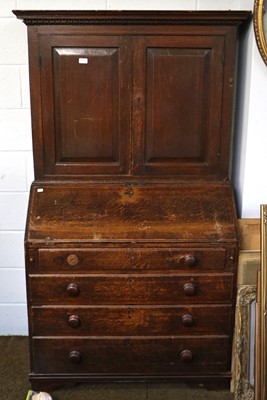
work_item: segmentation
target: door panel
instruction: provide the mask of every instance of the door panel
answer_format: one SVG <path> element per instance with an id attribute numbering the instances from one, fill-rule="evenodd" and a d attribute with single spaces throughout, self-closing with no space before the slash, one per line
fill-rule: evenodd
<path id="1" fill-rule="evenodd" d="M 119 56 L 117 48 L 54 48 L 53 53 L 55 86 L 55 108 L 60 111 L 55 115 L 56 125 L 56 144 L 58 161 L 78 161 L 82 158 L 91 162 L 95 161 L 118 162 L 117 145 L 118 137 L 118 102 L 119 96 L 118 73 L 118 62 Z"/>
<path id="2" fill-rule="evenodd" d="M 134 152 L 136 156 L 135 165 L 135 172 L 143 174 L 178 174 L 193 175 L 212 174 L 218 167 L 219 161 L 221 105 L 223 78 L 222 62 L 223 58 L 223 38 L 206 36 L 202 38 L 191 36 L 181 37 L 148 37 L 136 41 L 136 52 L 138 56 L 138 63 L 144 66 L 143 74 L 137 74 L 137 81 L 135 85 L 142 94 L 143 107 L 139 111 L 139 116 L 144 122 L 135 126 L 135 137 L 141 137 L 136 142 L 138 149 Z"/>
<path id="3" fill-rule="evenodd" d="M 149 48 L 147 52 L 147 73 L 146 102 L 147 106 L 146 125 L 146 146 L 145 159 L 146 163 L 153 162 L 161 162 L 182 159 L 204 162 L 206 157 L 205 150 L 205 145 L 207 141 L 205 126 L 207 122 L 206 97 L 208 92 L 211 51 L 206 49 L 200 50 L 196 49 L 190 50 L 173 48 L 157 49 Z M 187 111 L 190 110 L 190 119 Z"/>
<path id="4" fill-rule="evenodd" d="M 44 42 L 41 47 L 43 100 L 48 107 L 44 122 L 46 158 L 46 174 L 106 174 L 127 172 L 130 117 L 130 63 L 128 62 L 131 44 L 120 37 L 76 37 L 72 38 L 56 36 L 51 38 L 50 43 Z M 47 70 L 51 70 L 51 75 L 47 74 Z M 48 101 L 52 97 L 53 101 Z"/>

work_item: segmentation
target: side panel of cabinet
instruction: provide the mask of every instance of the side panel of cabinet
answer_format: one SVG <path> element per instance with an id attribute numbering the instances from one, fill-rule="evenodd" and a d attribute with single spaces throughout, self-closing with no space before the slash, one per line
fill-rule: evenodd
<path id="1" fill-rule="evenodd" d="M 134 108 L 136 117 L 134 126 L 135 148 L 134 173 L 139 174 L 168 175 L 175 174 L 205 176 L 217 175 L 220 166 L 221 126 L 223 98 L 225 39 L 223 35 L 213 36 L 196 36 L 192 35 L 185 35 L 158 37 L 145 37 L 135 39 Z"/>
<path id="2" fill-rule="evenodd" d="M 113 36 L 52 36 L 43 35 L 40 39 L 41 79 L 42 106 L 43 112 L 43 135 L 45 175 L 84 174 L 104 174 L 127 173 L 128 167 L 129 138 L 131 111 L 130 103 L 131 67 L 130 59 L 131 45 L 125 38 Z"/>

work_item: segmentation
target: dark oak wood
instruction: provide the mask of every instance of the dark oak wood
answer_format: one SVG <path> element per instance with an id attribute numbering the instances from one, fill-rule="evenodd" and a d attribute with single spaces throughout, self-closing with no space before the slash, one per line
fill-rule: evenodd
<path id="1" fill-rule="evenodd" d="M 174 11 L 170 12 L 166 11 L 99 11 L 84 10 L 82 11 L 76 10 L 47 10 L 43 11 L 37 10 L 14 10 L 13 12 L 18 18 L 23 20 L 26 25 L 109 25 L 160 25 L 197 25 L 201 24 L 212 25 L 238 25 L 247 20 L 251 16 L 251 12 L 247 11 Z"/>
<path id="2" fill-rule="evenodd" d="M 33 122 L 35 171 L 37 179 L 65 179 L 91 175 L 96 179 L 100 174 L 108 179 L 117 174 L 137 179 L 137 177 L 162 176 L 193 178 L 201 176 L 208 180 L 228 178 L 229 172 L 229 159 L 232 130 L 232 117 L 236 62 L 237 28 L 250 14 L 245 12 L 222 13 L 166 12 L 153 13 L 143 12 L 82 12 L 28 12 L 16 11 L 16 15 L 28 24 L 30 53 L 32 116 Z"/>
<path id="3" fill-rule="evenodd" d="M 154 304 L 199 303 L 204 298 L 206 303 L 232 302 L 233 280 L 233 274 L 183 275 L 181 274 L 177 275 L 173 274 L 141 275 L 130 273 L 132 274 L 84 275 L 71 276 L 57 275 L 42 276 L 36 275 L 30 275 L 29 282 L 29 301 L 37 305 L 46 304 L 138 304 Z"/>
<path id="4" fill-rule="evenodd" d="M 130 131 L 130 98 L 129 94 L 131 90 L 129 76 L 131 76 L 130 49 L 124 37 L 111 37 L 99 36 L 89 37 L 85 34 L 77 38 L 61 35 L 40 37 L 40 56 L 42 61 L 40 66 L 42 100 L 45 104 L 43 119 L 45 168 L 45 173 L 54 175 L 67 173 L 72 169 L 71 173 L 104 174 L 127 173 L 128 169 L 129 145 L 130 136 L 124 133 Z"/>
<path id="5" fill-rule="evenodd" d="M 181 247 L 180 249 L 174 248 L 165 249 L 153 248 L 122 248 L 118 249 L 110 248 L 92 249 L 88 248 L 71 248 L 67 249 L 63 248 L 40 248 L 35 256 L 36 262 L 31 271 L 37 274 L 58 272 L 71 273 L 78 273 L 100 271 L 117 270 L 121 271 L 135 270 L 144 272 L 149 271 L 175 270 L 176 271 L 204 272 L 208 270 L 232 270 L 232 263 L 226 249 L 222 247 L 210 248 L 188 248 Z"/>
<path id="6" fill-rule="evenodd" d="M 130 333 L 135 336 L 163 335 L 167 333 L 170 335 L 226 335 L 230 333 L 233 308 L 231 304 L 201 305 L 197 304 L 191 305 L 119 305 L 104 305 L 100 306 L 92 305 L 73 306 L 69 305 L 63 306 L 47 305 L 33 306 L 30 310 L 30 323 L 32 336 L 104 336 L 108 334 L 112 336 L 124 336 Z"/>
<path id="7" fill-rule="evenodd" d="M 79 382 L 172 381 L 220 386 L 229 384 L 231 377 L 231 353 L 234 322 L 238 253 L 238 239 L 234 196 L 229 177 L 230 147 L 232 133 L 239 26 L 249 19 L 249 12 L 37 11 L 14 11 L 28 26 L 30 79 L 35 179 L 31 189 L 25 238 L 25 248 L 31 363 L 30 379 L 33 389 L 47 391 L 60 385 L 68 386 Z"/>
<path id="8" fill-rule="evenodd" d="M 215 338 L 175 337 L 171 338 L 159 336 L 150 338 L 130 337 L 114 338 L 110 337 L 74 339 L 54 338 L 33 338 L 35 357 L 33 368 L 34 373 L 55 373 L 59 372 L 75 374 L 84 373 L 88 374 L 95 373 L 115 373 L 123 375 L 129 373 L 165 373 L 169 374 L 174 373 L 186 374 L 196 372 L 208 373 L 211 369 L 214 373 L 222 372 L 227 370 L 228 362 L 229 338 L 224 336 L 219 336 Z M 192 351 L 192 363 L 184 362 L 181 358 L 181 353 L 185 350 Z M 74 360 L 68 360 L 71 353 Z M 108 357 L 113 362 L 107 362 Z M 53 357 L 53 363 L 49 362 Z"/>
<path id="9" fill-rule="evenodd" d="M 162 36 L 142 37 L 136 44 L 135 54 L 139 65 L 144 65 L 147 69 L 142 73 L 139 66 L 135 85 L 140 87 L 140 102 L 145 104 L 140 109 L 140 118 L 143 122 L 141 126 L 135 126 L 134 135 L 140 136 L 140 141 L 136 141 L 134 165 L 135 174 L 198 175 L 205 174 L 205 178 L 219 171 L 220 135 L 221 126 L 216 123 L 221 117 L 221 94 L 223 82 L 223 73 L 222 60 L 224 56 L 224 36 L 217 37 L 207 36 L 201 37 L 197 34 L 188 36 L 183 33 L 174 37 Z"/>
<path id="10" fill-rule="evenodd" d="M 59 389 L 63 386 L 70 389 L 79 383 L 99 383 L 103 384 L 108 383 L 114 383 L 116 379 L 120 382 L 133 383 L 139 382 L 146 383 L 156 383 L 161 382 L 163 386 L 164 383 L 171 382 L 174 384 L 178 383 L 185 384 L 194 389 L 203 389 L 203 383 L 208 390 L 216 391 L 221 390 L 230 390 L 230 373 L 214 373 L 212 381 L 209 375 L 205 374 L 201 375 L 192 373 L 190 375 L 186 374 L 182 375 L 172 374 L 168 374 L 168 379 L 166 375 L 158 374 L 148 374 L 144 375 L 134 374 L 127 374 L 121 375 L 119 379 L 117 374 L 116 376 L 109 374 L 98 374 L 96 375 L 92 374 L 88 375 L 84 374 L 62 374 L 58 375 L 52 374 L 39 374 L 35 373 L 29 375 L 31 381 L 34 386 L 36 391 L 44 391 L 44 386 L 49 393 Z"/>
<path id="11" fill-rule="evenodd" d="M 61 184 L 48 184 L 33 186 L 31 193 L 31 213 L 29 217 L 26 237 L 30 242 L 39 241 L 50 243 L 68 242 L 90 242 L 96 244 L 106 242 L 165 242 L 202 243 L 237 242 L 236 216 L 233 196 L 231 187 L 229 183 L 203 185 L 203 183 L 185 184 L 138 184 L 134 185 L 102 184 Z"/>

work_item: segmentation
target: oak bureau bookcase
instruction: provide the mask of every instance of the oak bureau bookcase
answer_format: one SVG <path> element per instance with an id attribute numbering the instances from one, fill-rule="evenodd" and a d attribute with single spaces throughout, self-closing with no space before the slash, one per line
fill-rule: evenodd
<path id="1" fill-rule="evenodd" d="M 201 12 L 15 11 L 17 17 L 23 19 L 28 27 L 30 80 L 35 177 L 31 190 L 25 240 L 31 367 L 30 378 L 33 388 L 45 390 L 54 386 L 86 381 L 178 381 L 229 386 L 231 375 L 231 352 L 234 322 L 238 250 L 235 203 L 229 175 L 239 29 L 249 18 L 250 12 Z"/>

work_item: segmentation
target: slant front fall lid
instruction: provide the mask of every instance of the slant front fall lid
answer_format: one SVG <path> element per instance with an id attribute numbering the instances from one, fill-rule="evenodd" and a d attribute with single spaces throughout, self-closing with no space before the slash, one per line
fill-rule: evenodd
<path id="1" fill-rule="evenodd" d="M 94 243 L 109 242 L 195 242 L 207 242 L 205 243 L 236 241 L 235 211 L 230 185 L 191 185 L 187 184 L 173 185 L 130 185 L 110 184 L 102 185 L 98 184 L 88 185 L 77 184 L 61 185 L 32 186 L 26 236 L 26 241 L 63 242 L 90 242 Z"/>

